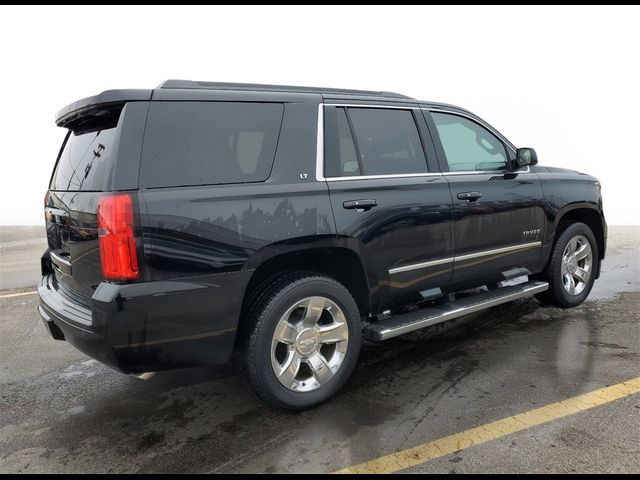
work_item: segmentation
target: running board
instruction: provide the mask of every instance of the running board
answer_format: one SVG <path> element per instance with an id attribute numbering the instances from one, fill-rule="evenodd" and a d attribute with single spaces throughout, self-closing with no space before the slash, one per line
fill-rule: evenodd
<path id="1" fill-rule="evenodd" d="M 417 330 L 483 310 L 524 297 L 548 290 L 549 286 L 547 282 L 539 281 L 531 281 L 519 285 L 501 288 L 480 293 L 441 305 L 429 307 L 395 316 L 376 323 L 368 324 L 363 331 L 366 339 L 374 341 L 382 341 Z"/>

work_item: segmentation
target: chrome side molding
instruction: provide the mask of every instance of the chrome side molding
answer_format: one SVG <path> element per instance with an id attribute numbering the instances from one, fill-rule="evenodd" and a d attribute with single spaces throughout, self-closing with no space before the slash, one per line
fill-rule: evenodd
<path id="1" fill-rule="evenodd" d="M 460 262 L 481 257 L 504 253 L 513 252 L 533 248 L 542 247 L 542 241 L 536 241 L 516 245 L 477 252 L 457 256 L 438 259 L 430 261 L 393 268 L 388 271 L 390 275 L 444 264 L 451 263 Z"/>

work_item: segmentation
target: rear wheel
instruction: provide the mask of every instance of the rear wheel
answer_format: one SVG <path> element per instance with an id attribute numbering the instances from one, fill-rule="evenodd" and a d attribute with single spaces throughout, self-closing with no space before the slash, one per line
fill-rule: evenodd
<path id="1" fill-rule="evenodd" d="M 336 393 L 345 383 L 355 367 L 361 343 L 361 331 L 360 314 L 355 301 L 345 287 L 331 278 L 311 273 L 283 277 L 265 291 L 248 310 L 245 329 L 235 354 L 235 363 L 244 381 L 259 398 L 274 407 L 296 410 L 308 408 L 324 401 Z"/>
<path id="2" fill-rule="evenodd" d="M 543 302 L 563 307 L 572 307 L 581 304 L 588 296 L 595 280 L 595 273 L 599 257 L 596 240 L 591 230 L 585 223 L 573 223 L 564 229 L 557 240 L 553 250 L 550 262 L 545 273 L 546 279 L 549 283 L 549 290 L 535 296 Z"/>

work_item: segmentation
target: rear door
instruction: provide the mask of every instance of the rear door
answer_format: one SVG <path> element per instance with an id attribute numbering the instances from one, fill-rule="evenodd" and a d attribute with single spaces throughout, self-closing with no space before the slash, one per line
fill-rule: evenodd
<path id="1" fill-rule="evenodd" d="M 432 130 L 442 170 L 449 183 L 455 208 L 454 239 L 454 283 L 480 280 L 493 276 L 510 269 L 524 267 L 532 270 L 539 259 L 544 220 L 544 200 L 540 179 L 528 169 L 512 171 L 510 158 L 515 154 L 515 150 L 479 119 L 461 112 L 442 110 L 436 111 L 424 112 Z"/>
<path id="2" fill-rule="evenodd" d="M 374 310 L 422 299 L 421 293 L 448 284 L 452 274 L 452 247 L 451 198 L 447 182 L 435 168 L 435 154 L 419 110 L 412 106 L 350 105 L 326 104 L 323 111 L 325 144 L 324 157 L 324 172 L 329 188 L 340 244 L 358 252 L 363 260 L 368 272 Z"/>
<path id="3" fill-rule="evenodd" d="M 146 102 L 101 106 L 86 112 L 71 125 L 59 154 L 50 182 L 45 205 L 45 216 L 49 253 L 57 286 L 62 292 L 77 302 L 88 306 L 95 289 L 103 279 L 98 244 L 97 209 L 101 196 L 106 192 L 116 190 L 132 190 L 136 188 L 143 128 L 148 106 Z"/>

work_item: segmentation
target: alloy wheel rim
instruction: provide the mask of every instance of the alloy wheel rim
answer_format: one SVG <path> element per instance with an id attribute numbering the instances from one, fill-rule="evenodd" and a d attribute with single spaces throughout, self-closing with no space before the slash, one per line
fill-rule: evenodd
<path id="1" fill-rule="evenodd" d="M 349 338 L 348 325 L 343 312 L 334 301 L 322 296 L 314 296 L 300 300 L 290 307 L 280 318 L 273 334 L 271 349 L 271 362 L 274 373 L 279 382 L 289 390 L 297 392 L 308 392 L 316 390 L 327 384 L 332 379 L 343 364 L 347 350 Z"/>
<path id="2" fill-rule="evenodd" d="M 565 291 L 571 295 L 578 295 L 582 293 L 588 284 L 592 274 L 593 260 L 593 254 L 591 246 L 588 240 L 583 235 L 573 236 L 566 246 L 562 257 L 561 268 L 561 275 L 563 284 Z"/>

